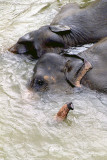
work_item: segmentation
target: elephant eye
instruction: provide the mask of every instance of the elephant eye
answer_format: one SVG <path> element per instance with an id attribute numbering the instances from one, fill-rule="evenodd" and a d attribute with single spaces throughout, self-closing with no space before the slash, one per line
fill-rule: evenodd
<path id="1" fill-rule="evenodd" d="M 38 78 L 34 80 L 34 85 L 33 86 L 36 91 L 44 92 L 44 91 L 48 90 L 48 83 L 42 78 Z"/>
<path id="2" fill-rule="evenodd" d="M 41 86 L 45 83 L 44 82 L 43 80 L 37 80 L 37 82 L 36 83 Z"/>

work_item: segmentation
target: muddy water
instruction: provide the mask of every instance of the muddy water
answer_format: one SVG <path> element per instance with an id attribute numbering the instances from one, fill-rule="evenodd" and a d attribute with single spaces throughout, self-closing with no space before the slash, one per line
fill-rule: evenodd
<path id="1" fill-rule="evenodd" d="M 33 93 L 29 93 L 29 92 L 26 86 L 32 74 L 34 65 L 37 62 L 29 60 L 25 57 L 21 57 L 7 52 L 7 48 L 16 42 L 19 37 L 28 32 L 38 28 L 43 25 L 50 23 L 52 19 L 56 14 L 61 6 L 74 0 L 4 0 L 0 0 L 0 160 L 107 160 L 107 95 L 102 94 L 94 91 L 90 91 L 89 89 L 76 90 L 74 95 L 72 90 L 70 93 L 50 92 L 39 96 Z M 54 116 L 62 105 L 66 102 L 70 102 L 71 100 L 74 104 L 75 110 L 70 112 L 68 117 L 66 121 L 62 123 L 58 124 L 53 121 Z M 84 46 L 73 50 L 72 52 L 78 52 L 87 48 L 89 45 Z M 82 5 L 85 5 L 91 1 L 87 1 L 75 0 Z"/>

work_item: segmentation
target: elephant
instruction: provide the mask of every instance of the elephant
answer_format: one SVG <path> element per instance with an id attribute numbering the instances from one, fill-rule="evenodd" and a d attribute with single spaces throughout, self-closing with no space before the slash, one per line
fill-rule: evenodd
<path id="1" fill-rule="evenodd" d="M 60 11 L 55 17 L 50 25 L 43 26 L 37 30 L 28 33 L 21 37 L 14 46 L 13 46 L 8 50 L 11 52 L 19 54 L 31 55 L 32 57 L 36 59 L 40 58 L 43 54 L 48 53 L 57 53 L 59 54 L 70 47 L 72 47 L 89 43 L 94 43 L 107 36 L 107 0 L 97 0 L 85 8 L 81 8 L 75 3 L 70 3 L 64 6 Z"/>
<path id="2" fill-rule="evenodd" d="M 78 55 L 68 54 L 64 53 L 60 55 L 56 53 L 47 53 L 42 56 L 37 62 L 34 68 L 34 72 L 30 82 L 30 88 L 36 91 L 37 92 L 45 92 L 49 89 L 50 89 L 52 85 L 55 87 L 62 87 L 59 89 L 64 89 L 67 85 L 72 86 L 69 88 L 80 87 L 85 86 L 90 88 L 90 89 L 102 92 L 107 93 L 107 37 L 98 42 L 88 49 L 82 52 L 78 53 Z"/>

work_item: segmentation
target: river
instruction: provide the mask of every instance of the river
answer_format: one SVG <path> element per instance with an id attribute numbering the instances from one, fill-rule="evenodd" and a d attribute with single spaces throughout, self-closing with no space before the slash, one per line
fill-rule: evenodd
<path id="1" fill-rule="evenodd" d="M 82 7 L 86 5 L 92 1 L 90 0 L 0 0 L 0 160 L 107 160 L 107 95 L 93 91 L 89 90 L 91 89 L 76 90 L 75 94 L 69 93 L 62 93 L 58 92 L 56 93 L 48 92 L 44 94 L 39 96 L 34 93 L 29 93 L 29 90 L 27 88 L 27 84 L 31 77 L 33 72 L 33 68 L 36 62 L 32 61 L 25 57 L 13 54 L 6 50 L 13 45 L 21 36 L 28 32 L 36 29 L 43 25 L 49 24 L 58 12 L 59 8 L 65 4 L 71 2 L 78 2 Z M 67 102 L 72 102 L 73 102 L 75 109 L 69 113 L 67 120 L 61 123 L 55 123 L 53 118 L 60 108 Z M 85 46 L 72 49 L 72 52 L 79 52 L 88 48 L 91 45 L 85 45 Z"/>

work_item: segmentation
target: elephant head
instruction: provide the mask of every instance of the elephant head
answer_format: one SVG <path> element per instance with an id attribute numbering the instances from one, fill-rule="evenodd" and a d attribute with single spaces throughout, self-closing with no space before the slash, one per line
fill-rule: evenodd
<path id="1" fill-rule="evenodd" d="M 69 41 L 69 35 L 67 38 L 67 36 L 65 37 L 64 35 L 68 35 L 71 31 L 71 30 L 68 26 L 60 25 L 50 25 L 48 26 L 44 26 L 39 29 L 32 32 L 30 32 L 26 34 L 18 40 L 18 42 L 12 47 L 8 50 L 14 53 L 21 54 L 25 54 L 34 56 L 32 57 L 34 58 L 38 58 L 42 56 L 40 55 L 51 52 L 60 53 L 64 48 L 68 48 L 70 42 Z"/>
<path id="2" fill-rule="evenodd" d="M 41 57 L 36 64 L 36 65 L 34 68 L 34 73 L 32 79 L 30 83 L 30 87 L 34 89 L 36 91 L 45 91 L 53 86 L 55 87 L 56 86 L 57 88 L 60 87 L 60 89 L 65 89 L 63 88 L 67 85 L 66 84 L 71 86 L 73 87 L 78 86 L 76 87 L 80 87 L 80 82 L 86 73 L 91 67 L 88 62 L 87 62 L 82 58 L 78 56 L 74 55 L 69 55 L 65 54 L 62 56 L 55 53 L 47 53 Z"/>

